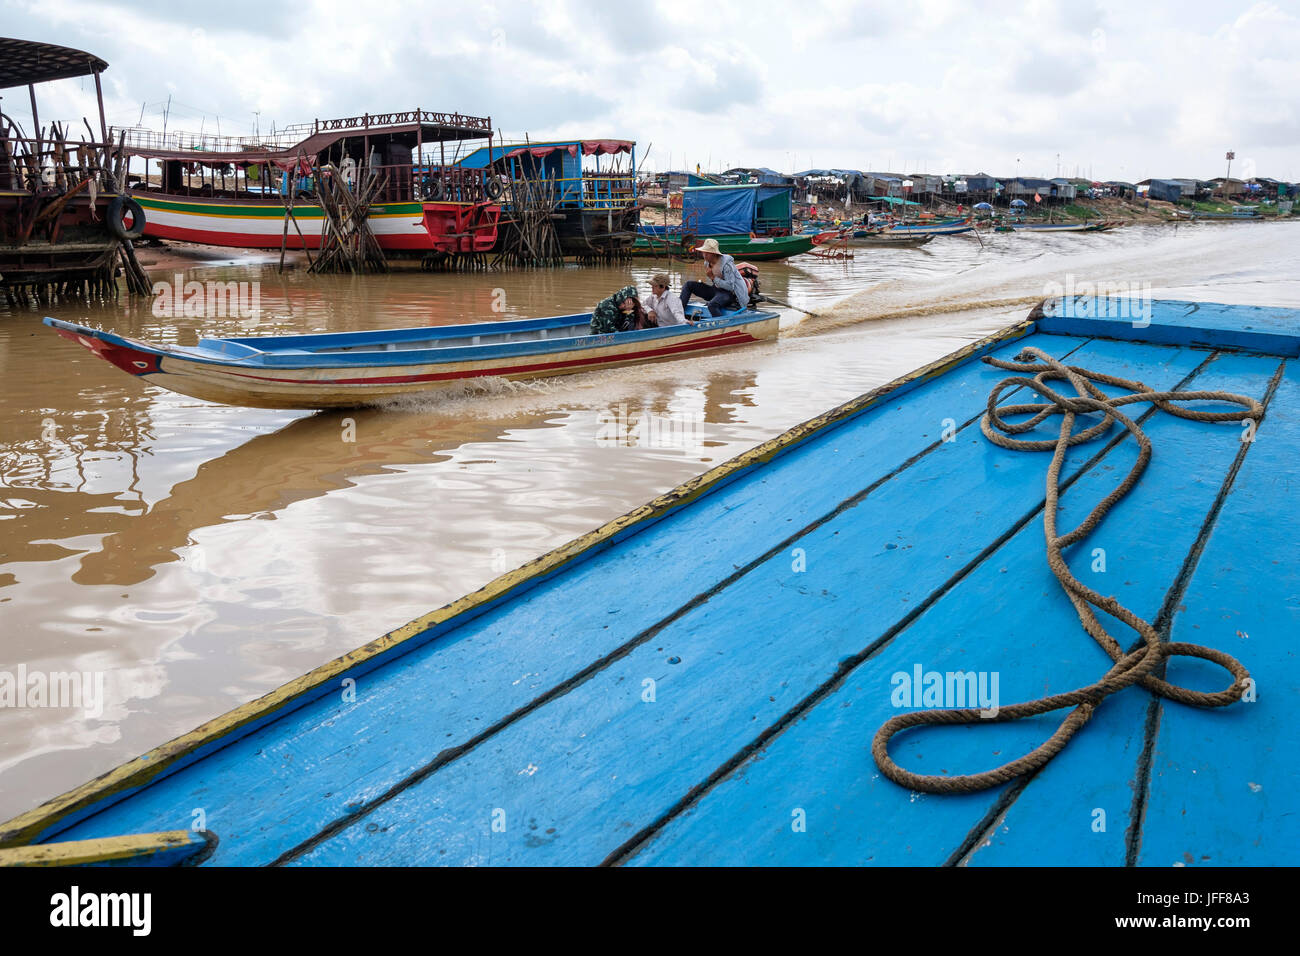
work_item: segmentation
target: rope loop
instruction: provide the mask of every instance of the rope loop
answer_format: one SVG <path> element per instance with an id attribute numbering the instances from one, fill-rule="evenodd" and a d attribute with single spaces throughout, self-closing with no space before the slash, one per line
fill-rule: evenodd
<path id="1" fill-rule="evenodd" d="M 974 792 L 997 786 L 1042 768 L 1061 751 L 1107 697 L 1135 684 L 1167 699 L 1192 706 L 1221 707 L 1240 701 L 1249 684 L 1249 672 L 1228 653 L 1198 644 L 1162 640 L 1154 625 L 1123 606 L 1115 597 L 1102 595 L 1075 578 L 1062 551 L 1086 537 L 1135 485 L 1153 454 L 1150 440 L 1135 421 L 1122 412 L 1120 407 L 1146 402 L 1171 415 L 1193 421 L 1211 423 L 1263 419 L 1263 406 L 1251 397 L 1223 391 L 1155 391 L 1144 384 L 1062 363 L 1038 348 L 1026 347 L 1011 361 L 985 356 L 984 363 L 1014 373 L 993 387 L 979 427 L 991 443 L 1014 451 L 1052 451 L 1047 473 L 1044 518 L 1047 563 L 1077 613 L 1081 626 L 1111 658 L 1112 666 L 1093 685 L 984 712 L 977 709 L 912 711 L 893 717 L 879 728 L 872 741 L 872 755 L 884 776 L 912 790 L 933 793 Z M 915 774 L 899 766 L 888 754 L 888 742 L 898 733 L 914 727 L 1014 721 L 1067 708 L 1071 709 L 1048 739 L 1027 754 L 991 770 L 960 776 Z M 1138 442 L 1139 456 L 1122 483 L 1104 497 L 1074 530 L 1061 535 L 1057 529 L 1061 471 L 1067 448 L 1094 440 L 1110 431 L 1118 422 Z M 1171 683 L 1154 673 L 1174 656 L 1196 657 L 1228 670 L 1233 680 L 1222 692 L 1200 692 Z M 1097 618 L 1097 609 L 1117 619 L 1141 637 L 1137 647 L 1127 653 Z M 1017 438 L 1058 414 L 1062 420 L 1056 440 Z M 1045 401 L 1001 406 L 1003 394 L 1018 388 L 1030 389 Z M 1213 401 L 1239 405 L 1241 411 L 1205 411 L 1181 407 L 1178 402 Z M 1099 419 L 1076 433 L 1074 421 L 1080 414 Z M 1075 394 L 1061 394 L 1050 383 L 1065 382 Z M 1111 397 L 1100 385 L 1122 389 L 1125 393 Z M 1007 419 L 1029 414 L 1030 418 L 1016 423 Z"/>

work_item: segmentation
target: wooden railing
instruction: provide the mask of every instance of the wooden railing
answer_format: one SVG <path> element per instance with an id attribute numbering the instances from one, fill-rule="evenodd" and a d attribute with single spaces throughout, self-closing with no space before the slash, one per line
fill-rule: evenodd
<path id="1" fill-rule="evenodd" d="M 490 118 L 469 116 L 464 114 L 436 112 L 418 109 L 409 111 L 380 113 L 326 120 L 316 120 L 312 128 L 312 132 L 358 129 L 363 130 L 386 126 L 423 124 L 481 131 L 490 135 L 492 130 Z"/>

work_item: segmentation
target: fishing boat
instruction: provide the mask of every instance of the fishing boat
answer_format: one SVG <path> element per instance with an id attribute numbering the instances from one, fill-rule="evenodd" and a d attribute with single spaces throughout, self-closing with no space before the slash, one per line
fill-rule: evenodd
<path id="1" fill-rule="evenodd" d="M 722 254 L 754 261 L 775 261 L 807 252 L 817 245 L 818 236 L 808 235 L 778 236 L 721 235 L 708 237 L 716 239 Z M 638 236 L 631 254 L 638 257 L 691 256 L 706 237 L 688 237 L 672 233 L 659 235 L 643 234 Z"/>
<path id="2" fill-rule="evenodd" d="M 339 176 L 351 186 L 373 176 L 379 183 L 365 221 L 385 254 L 437 259 L 451 255 L 488 252 L 496 244 L 503 188 L 487 171 L 458 169 L 447 162 L 447 146 L 492 137 L 491 118 L 418 110 L 318 120 L 254 139 L 174 132 L 166 135 L 143 129 L 112 129 L 127 154 L 127 179 L 135 184 L 134 198 L 145 211 L 144 235 L 170 240 L 239 248 L 319 250 L 323 240 L 326 214 L 319 199 L 322 177 Z M 149 177 L 150 162 L 159 165 L 161 177 Z M 439 157 L 436 163 L 420 160 L 427 152 Z"/>
<path id="3" fill-rule="evenodd" d="M 1095 232 L 1109 228 L 1108 224 L 1102 223 L 1073 222 L 1075 223 L 1010 223 L 1011 231 L 1038 233 Z"/>
<path id="4" fill-rule="evenodd" d="M 870 233 L 860 236 L 856 234 L 849 242 L 853 247 L 887 247 L 912 248 L 924 245 L 932 241 L 936 237 L 932 235 L 893 235 L 889 231 L 874 233 Z"/>
<path id="5" fill-rule="evenodd" d="M 631 255 L 644 257 L 689 256 L 706 237 L 717 240 L 721 253 L 754 261 L 773 261 L 810 251 L 827 230 L 818 233 L 793 235 L 791 187 L 751 184 L 737 185 L 688 187 L 683 190 L 682 222 L 677 226 L 641 226 Z"/>
<path id="6" fill-rule="evenodd" d="M 1297 311 L 1159 300 L 1132 313 L 1109 299 L 1055 298 L 1010 327 L 814 417 L 488 584 L 0 826 L 0 864 L 417 865 L 879 865 L 1263 866 L 1291 864 L 1300 841 L 1300 744 L 1291 707 L 1300 687 L 1294 616 L 1300 576 L 1290 515 L 1300 509 L 1300 483 L 1288 478 L 1300 453 L 1300 321 Z M 1104 648 L 1081 627 L 1069 580 L 1089 581 L 1143 625 L 1142 639 L 1103 618 L 1118 647 Z M 1047 559 L 1066 547 L 1053 529 L 1058 498 L 1071 529 L 1100 501 L 1111 508 L 1062 555 L 1065 577 Z M 1028 722 L 1013 707 L 1062 694 L 1065 708 Z M 992 782 L 981 775 L 1025 753 L 1036 758 Z M 1102 400 L 1067 381 L 1062 363 L 1084 372 Z M 1052 738 L 1060 753 L 1038 751 L 1068 712 L 1074 722 Z M 1065 401 L 1102 411 L 1067 422 Z M 191 830 L 195 807 L 206 808 L 204 831 Z M 955 718 L 968 726 L 905 727 Z"/>
<path id="7" fill-rule="evenodd" d="M 885 234 L 896 236 L 931 236 L 954 235 L 971 231 L 975 228 L 971 219 L 967 218 L 927 222 L 917 222 L 899 223 L 885 228 Z"/>
<path id="8" fill-rule="evenodd" d="M 690 355 L 774 337 L 779 323 L 778 314 L 750 309 L 713 317 L 694 303 L 688 312 L 689 324 L 618 333 L 590 334 L 590 314 L 453 326 L 303 335 L 203 339 L 195 346 L 155 345 L 48 317 L 45 324 L 131 375 L 151 384 L 206 401 L 248 407 L 310 409 L 358 407 L 402 395 L 424 393 L 486 379 L 524 380 Z"/>

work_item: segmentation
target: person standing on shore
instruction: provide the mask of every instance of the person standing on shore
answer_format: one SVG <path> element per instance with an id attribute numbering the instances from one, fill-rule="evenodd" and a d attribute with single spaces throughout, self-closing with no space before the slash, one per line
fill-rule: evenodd
<path id="1" fill-rule="evenodd" d="M 708 304 L 710 314 L 715 317 L 720 316 L 725 308 L 746 308 L 749 303 L 748 288 L 736 268 L 732 256 L 721 254 L 716 239 L 710 238 L 704 241 L 698 250 L 704 257 L 706 264 L 706 275 L 712 283 L 693 280 L 685 283 L 680 296 L 683 311 L 693 295 L 705 300 Z"/>

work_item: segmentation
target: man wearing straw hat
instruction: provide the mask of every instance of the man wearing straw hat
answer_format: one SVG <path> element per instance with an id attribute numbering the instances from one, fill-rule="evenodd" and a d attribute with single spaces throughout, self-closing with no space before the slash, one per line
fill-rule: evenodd
<path id="1" fill-rule="evenodd" d="M 721 315 L 724 310 L 734 308 L 744 309 L 749 303 L 748 289 L 744 280 L 740 275 L 731 256 L 721 254 L 716 239 L 710 238 L 705 240 L 698 249 L 706 261 L 706 275 L 712 280 L 712 284 L 694 280 L 685 283 L 681 293 L 681 302 L 684 309 L 694 294 L 707 301 L 710 314 L 715 317 Z"/>

